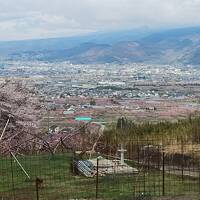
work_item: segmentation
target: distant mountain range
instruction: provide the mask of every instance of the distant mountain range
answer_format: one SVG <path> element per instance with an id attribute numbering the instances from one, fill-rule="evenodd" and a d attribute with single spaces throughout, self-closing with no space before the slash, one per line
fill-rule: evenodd
<path id="1" fill-rule="evenodd" d="M 59 61 L 68 60 L 74 63 L 82 63 L 86 64 L 95 63 L 119 63 L 142 62 L 167 64 L 177 63 L 199 65 L 200 63 L 200 27 L 191 27 L 189 28 L 182 28 L 162 31 L 136 30 L 123 31 L 107 33 L 97 33 L 85 36 L 65 38 L 44 39 L 38 40 L 17 41 L 13 42 L 0 42 L 0 56 L 9 59 L 37 60 L 52 61 Z"/>

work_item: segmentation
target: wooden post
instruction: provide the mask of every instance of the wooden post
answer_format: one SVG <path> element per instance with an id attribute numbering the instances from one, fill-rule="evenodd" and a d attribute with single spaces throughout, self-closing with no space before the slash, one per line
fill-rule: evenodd
<path id="1" fill-rule="evenodd" d="M 35 181 L 36 191 L 36 199 L 39 200 L 39 189 L 40 179 L 37 177 Z"/>

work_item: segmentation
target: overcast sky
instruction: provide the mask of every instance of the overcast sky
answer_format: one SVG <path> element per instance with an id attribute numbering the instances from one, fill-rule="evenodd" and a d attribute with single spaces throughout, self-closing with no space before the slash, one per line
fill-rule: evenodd
<path id="1" fill-rule="evenodd" d="M 123 29 L 129 29 L 141 27 L 154 28 L 161 28 L 188 26 L 196 26 L 200 25 L 200 0 L 0 0 L 0 40 L 10 40 L 34 38 L 41 38 L 67 36 L 84 34 L 97 31 L 105 31 Z"/>

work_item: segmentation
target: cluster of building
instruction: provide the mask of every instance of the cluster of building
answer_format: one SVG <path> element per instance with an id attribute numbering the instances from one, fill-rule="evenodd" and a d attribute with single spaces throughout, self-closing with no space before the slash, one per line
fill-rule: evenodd
<path id="1" fill-rule="evenodd" d="M 5 61 L 0 64 L 0 79 L 11 78 L 21 79 L 26 82 L 28 87 L 34 87 L 46 106 L 50 109 L 54 118 L 61 123 L 73 123 L 77 122 L 76 117 L 92 118 L 96 121 L 111 121 L 124 114 L 132 118 L 153 118 L 170 119 L 179 115 L 183 117 L 189 113 L 199 110 L 200 78 L 200 69 L 194 66 L 166 65 L 142 64 L 129 64 L 121 65 L 115 64 L 75 65 L 68 62 L 16 61 Z"/>
<path id="2" fill-rule="evenodd" d="M 102 97 L 113 98 L 111 97 L 124 98 L 182 98 L 194 95 L 198 95 L 200 82 L 200 71 L 197 67 L 189 66 L 182 66 L 176 65 L 172 66 L 166 65 L 142 64 L 128 64 L 124 65 L 110 64 L 82 65 L 74 65 L 67 62 L 56 62 L 52 63 L 35 61 L 26 62 L 20 61 L 4 61 L 0 67 L 0 73 L 1 77 L 15 77 L 30 80 L 30 84 L 34 84 L 42 96 L 65 97 L 69 96 Z"/>

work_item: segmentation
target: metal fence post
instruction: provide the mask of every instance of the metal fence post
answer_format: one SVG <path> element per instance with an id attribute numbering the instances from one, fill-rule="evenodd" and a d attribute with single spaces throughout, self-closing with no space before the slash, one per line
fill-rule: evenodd
<path id="1" fill-rule="evenodd" d="M 184 180 L 184 158 L 185 160 L 184 151 L 183 144 L 183 140 L 181 137 L 181 149 L 182 157 L 181 166 L 181 170 L 182 184 Z"/>
<path id="2" fill-rule="evenodd" d="M 97 166 L 96 179 L 96 199 L 98 199 L 98 194 L 99 190 L 98 192 L 99 188 L 99 158 L 97 158 Z"/>
<path id="3" fill-rule="evenodd" d="M 148 168 L 147 168 L 149 172 L 150 168 L 150 157 L 149 146 L 150 146 L 148 142 L 147 151 L 147 162 Z"/>
<path id="4" fill-rule="evenodd" d="M 199 188 L 199 195 L 200 193 L 200 163 L 198 166 L 199 175 L 198 186 L 199 184 L 198 190 Z"/>
<path id="5" fill-rule="evenodd" d="M 136 178 L 133 173 L 133 200 L 135 199 L 136 195 Z"/>
<path id="6" fill-rule="evenodd" d="M 144 178 L 143 176 L 144 180 L 144 196 L 146 193 L 146 168 L 144 171 Z"/>
<path id="7" fill-rule="evenodd" d="M 13 195 L 13 199 L 15 199 L 15 193 L 14 180 L 14 176 L 13 165 L 12 154 L 10 154 L 10 160 L 11 174 L 12 187 Z"/>
<path id="8" fill-rule="evenodd" d="M 162 193 L 164 197 L 165 195 L 165 153 L 163 148 L 163 156 L 162 154 L 163 159 L 161 160 L 163 160 L 162 165 Z"/>
<path id="9" fill-rule="evenodd" d="M 137 156 L 138 166 L 140 162 L 140 150 L 139 143 L 139 139 L 137 137 Z"/>

